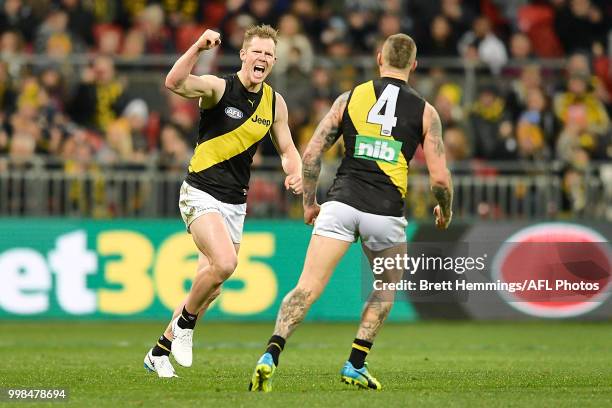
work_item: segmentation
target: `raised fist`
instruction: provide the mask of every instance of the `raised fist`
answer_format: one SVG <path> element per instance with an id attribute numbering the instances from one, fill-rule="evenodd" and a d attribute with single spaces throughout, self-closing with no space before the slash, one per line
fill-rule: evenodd
<path id="1" fill-rule="evenodd" d="M 211 49 L 219 45 L 221 42 L 220 34 L 218 32 L 208 29 L 200 36 L 200 38 L 196 41 L 196 45 L 200 51 L 205 50 Z"/>

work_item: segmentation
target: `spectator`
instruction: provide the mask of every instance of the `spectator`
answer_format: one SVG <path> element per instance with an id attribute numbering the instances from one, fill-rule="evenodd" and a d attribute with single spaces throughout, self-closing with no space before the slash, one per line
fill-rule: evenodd
<path id="1" fill-rule="evenodd" d="M 378 21 L 378 34 L 380 39 L 385 39 L 391 35 L 402 32 L 401 20 L 399 16 L 394 14 L 386 13 L 381 16 Z M 370 49 L 373 47 L 369 47 Z"/>
<path id="2" fill-rule="evenodd" d="M 526 109 L 527 96 L 530 90 L 540 88 L 542 85 L 542 79 L 539 65 L 534 64 L 525 66 L 521 71 L 520 77 L 516 80 L 512 80 L 510 90 L 506 98 L 506 108 L 515 122 L 518 118 L 520 113 Z"/>
<path id="3" fill-rule="evenodd" d="M 145 51 L 145 37 L 142 31 L 136 29 L 132 29 L 126 34 L 124 41 L 121 51 L 121 55 L 125 60 L 130 61 L 136 61 L 144 55 Z"/>
<path id="4" fill-rule="evenodd" d="M 557 143 L 557 154 L 559 158 L 572 164 L 577 160 L 582 163 L 582 156 L 586 154 L 588 158 L 603 158 L 607 156 L 608 141 L 606 139 L 610 130 L 610 120 L 603 105 L 589 89 L 588 78 L 583 75 L 573 74 L 568 83 L 567 91 L 556 95 L 554 103 L 555 113 L 562 124 L 563 128 Z"/>
<path id="5" fill-rule="evenodd" d="M 461 123 L 463 119 L 463 112 L 461 106 L 461 89 L 457 84 L 450 82 L 446 82 L 440 86 L 434 101 L 434 106 L 438 112 L 443 126 L 444 128 L 457 125 Z"/>
<path id="6" fill-rule="evenodd" d="M 476 49 L 479 60 L 488 65 L 492 73 L 497 74 L 506 63 L 508 59 L 507 53 L 503 42 L 493 33 L 490 21 L 485 17 L 479 17 L 474 21 L 473 30 L 464 34 L 460 40 L 459 49 L 463 56 L 469 56 L 471 48 Z"/>
<path id="7" fill-rule="evenodd" d="M 86 44 L 89 48 L 94 46 L 93 28 L 94 24 L 94 16 L 92 12 L 84 7 L 81 0 L 61 0 L 62 9 L 66 12 L 68 19 L 68 29 L 72 36 L 78 38 L 79 42 Z"/>
<path id="8" fill-rule="evenodd" d="M 190 159 L 193 152 L 191 150 L 186 143 L 184 135 L 179 126 L 171 123 L 167 123 L 162 128 L 160 135 L 160 144 L 161 146 L 158 163 L 160 169 L 172 172 L 182 172 L 186 171 Z"/>
<path id="9" fill-rule="evenodd" d="M 471 6 L 468 1 L 456 0 L 441 0 L 440 13 L 448 19 L 452 27 L 453 32 L 460 36 L 466 32 L 472 24 L 478 13 L 478 10 Z"/>
<path id="10" fill-rule="evenodd" d="M 238 53 L 242 46 L 245 31 L 252 25 L 256 23 L 253 17 L 247 14 L 228 14 L 221 24 L 221 36 L 224 40 L 223 53 L 229 55 Z M 231 67 L 232 70 L 237 70 L 240 68 L 238 67 Z"/>
<path id="11" fill-rule="evenodd" d="M 21 75 L 21 71 L 24 63 L 21 54 L 23 51 L 23 43 L 21 35 L 17 32 L 13 31 L 5 31 L 0 38 L 0 59 L 7 64 L 7 70 L 10 77 L 16 79 Z"/>
<path id="12" fill-rule="evenodd" d="M 610 121 L 604 106 L 601 102 L 593 93 L 589 83 L 590 77 L 584 74 L 573 74 L 569 79 L 566 92 L 559 93 L 555 98 L 555 112 L 557 116 L 565 126 L 575 127 L 589 132 L 595 135 L 603 135 L 609 129 Z"/>
<path id="13" fill-rule="evenodd" d="M 337 97 L 341 93 L 336 82 L 334 82 L 331 74 L 331 68 L 327 66 L 319 66 L 314 68 L 311 75 L 314 97 L 323 98 L 330 100 Z"/>
<path id="14" fill-rule="evenodd" d="M 64 11 L 60 9 L 54 8 L 48 14 L 38 29 L 34 41 L 34 48 L 37 53 L 46 53 L 59 59 L 64 57 L 74 50 L 81 50 L 82 46 L 72 35 L 68 30 L 68 14 Z"/>
<path id="15" fill-rule="evenodd" d="M 553 113 L 549 108 L 546 96 L 541 88 L 533 88 L 528 90 L 526 104 L 526 110 L 522 112 L 518 120 L 517 130 L 518 153 L 520 158 L 536 161 L 540 161 L 551 158 L 551 151 L 558 129 L 558 123 Z"/>
<path id="16" fill-rule="evenodd" d="M 122 42 L 122 33 L 120 29 L 107 29 L 99 36 L 97 52 L 104 55 L 115 55 L 119 54 Z"/>
<path id="17" fill-rule="evenodd" d="M 26 169 L 30 167 L 35 157 L 35 153 L 36 143 L 33 135 L 26 133 L 16 133 L 12 136 L 9 151 L 9 161 L 10 165 L 13 170 L 20 169 Z"/>
<path id="18" fill-rule="evenodd" d="M 512 36 L 510 40 L 510 50 L 511 58 L 517 60 L 522 61 L 531 60 L 534 56 L 532 52 L 531 40 L 529 38 L 525 33 L 519 32 L 515 32 Z"/>
<path id="19" fill-rule="evenodd" d="M 300 22 L 295 15 L 289 14 L 285 14 L 280 19 L 278 40 L 276 50 L 277 61 L 275 65 L 273 73 L 277 76 L 283 75 L 288 71 L 290 67 L 295 67 L 303 73 L 308 74 L 312 69 L 314 58 L 312 46 L 308 38 L 302 32 Z"/>
<path id="20" fill-rule="evenodd" d="M 8 69 L 8 64 L 5 62 L 0 62 L 0 111 L 4 116 L 13 112 L 15 108 L 15 104 L 16 96 L 12 80 L 9 74 Z"/>
<path id="21" fill-rule="evenodd" d="M 148 150 L 148 141 L 145 133 L 149 117 L 149 109 L 146 103 L 143 99 L 132 99 L 123 110 L 122 117 L 127 120 L 130 130 L 132 140 L 133 160 L 141 163 L 146 161 Z"/>
<path id="22" fill-rule="evenodd" d="M 96 160 L 103 165 L 120 166 L 128 165 L 136 161 L 134 155 L 132 139 L 130 131 L 129 122 L 125 119 L 119 119 L 108 124 L 103 145 L 98 151 L 96 155 Z"/>
<path id="23" fill-rule="evenodd" d="M 313 0 L 294 0 L 291 5 L 291 13 L 297 17 L 301 23 L 304 32 L 311 41 L 318 39 L 319 35 L 324 29 L 323 19 L 319 18 L 317 8 Z M 313 46 L 319 53 L 321 50 L 320 44 L 316 41 L 314 41 Z"/>
<path id="24" fill-rule="evenodd" d="M 351 89 L 356 83 L 358 73 L 356 67 L 343 63 L 350 55 L 351 50 L 348 44 L 341 40 L 336 40 L 328 45 L 327 52 L 329 56 L 333 61 L 333 67 L 331 68 L 332 74 L 332 80 L 338 85 L 340 92 L 343 92 Z"/>
<path id="25" fill-rule="evenodd" d="M 127 103 L 124 91 L 124 85 L 116 78 L 114 63 L 110 57 L 104 56 L 99 56 L 94 59 L 92 66 L 83 69 L 81 82 L 77 89 L 75 97 L 72 102 L 70 112 L 77 122 L 103 131 L 113 121 L 123 109 Z"/>
<path id="26" fill-rule="evenodd" d="M 589 55 L 582 53 L 574 53 L 568 58 L 566 66 L 566 78 L 559 88 L 564 89 L 568 79 L 574 75 L 583 76 L 588 78 L 589 85 L 593 90 L 593 94 L 604 103 L 608 105 L 608 108 L 612 108 L 612 98 L 611 93 L 606 86 L 606 77 L 612 78 L 612 74 L 607 71 L 605 75 L 601 75 L 601 67 L 599 67 L 599 75 L 593 75 L 591 68 L 591 63 Z M 601 59 L 598 60 L 601 64 Z M 594 47 L 597 49 L 600 47 Z"/>
<path id="27" fill-rule="evenodd" d="M 267 24 L 273 27 L 277 26 L 279 16 L 275 8 L 276 2 L 275 0 L 253 0 L 246 2 L 246 6 L 244 6 L 244 11 L 248 12 L 255 20 L 257 24 Z"/>
<path id="28" fill-rule="evenodd" d="M 143 32 L 145 40 L 145 52 L 148 54 L 169 54 L 175 51 L 173 42 L 169 30 L 164 24 L 164 13 L 162 8 L 158 5 L 154 4 L 147 7 L 137 14 L 136 18 L 137 22 L 137 27 Z"/>
<path id="29" fill-rule="evenodd" d="M 444 143 L 447 161 L 451 167 L 456 162 L 465 160 L 469 158 L 469 147 L 468 140 L 464 131 L 461 127 L 456 126 L 452 126 L 445 129 L 444 134 Z"/>
<path id="30" fill-rule="evenodd" d="M 567 54 L 580 51 L 589 53 L 594 43 L 605 43 L 606 28 L 601 10 L 597 7 L 589 0 L 567 0 L 555 2 L 559 5 L 557 9 L 555 21 L 555 29 L 566 53 Z"/>
<path id="31" fill-rule="evenodd" d="M 477 100 L 472 107 L 469 120 L 473 137 L 474 155 L 477 158 L 492 160 L 506 160 L 515 158 L 517 145 L 513 133 L 513 127 L 512 123 L 505 115 L 504 109 L 505 105 L 496 88 L 492 86 L 485 86 L 480 91 Z"/>
<path id="32" fill-rule="evenodd" d="M 447 18 L 442 15 L 438 15 L 432 20 L 429 33 L 419 44 L 418 54 L 422 56 L 441 57 L 452 57 L 458 55 L 457 46 L 457 39 Z"/>
<path id="33" fill-rule="evenodd" d="M 207 2 L 203 2 L 196 0 L 166 0 L 161 3 L 169 25 L 174 31 L 182 25 L 195 21 L 201 15 L 200 4 L 201 2 L 203 7 Z"/>
<path id="34" fill-rule="evenodd" d="M 4 0 L 2 10 L 0 13 L 0 32 L 13 31 L 21 34 L 27 42 L 31 42 L 36 28 L 36 20 L 33 14 L 32 8 L 21 0 Z"/>
<path id="35" fill-rule="evenodd" d="M 360 8 L 350 9 L 346 19 L 348 32 L 348 36 L 354 49 L 360 52 L 364 52 L 368 50 L 372 49 L 377 28 L 375 14 L 366 9 Z M 380 19 L 385 19 L 390 20 L 390 18 L 384 16 Z M 391 24 L 396 23 L 393 20 Z"/>

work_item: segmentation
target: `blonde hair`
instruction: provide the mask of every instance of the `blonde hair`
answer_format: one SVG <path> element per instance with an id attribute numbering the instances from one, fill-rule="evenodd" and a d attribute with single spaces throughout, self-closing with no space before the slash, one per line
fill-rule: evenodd
<path id="1" fill-rule="evenodd" d="M 383 45 L 382 51 L 383 61 L 392 67 L 400 69 L 404 69 L 409 68 L 416 58 L 416 45 L 413 39 L 409 36 L 405 34 L 399 33 L 400 34 L 395 34 L 388 37 Z"/>
<path id="2" fill-rule="evenodd" d="M 244 34 L 244 38 L 242 47 L 247 48 L 254 37 L 265 39 L 269 38 L 273 40 L 275 45 L 277 44 L 277 39 L 278 31 L 269 25 L 263 24 L 264 25 L 253 26 L 249 27 Z"/>

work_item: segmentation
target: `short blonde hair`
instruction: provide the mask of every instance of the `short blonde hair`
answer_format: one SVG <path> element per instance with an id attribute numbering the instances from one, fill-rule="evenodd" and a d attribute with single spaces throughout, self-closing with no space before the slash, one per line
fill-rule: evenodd
<path id="1" fill-rule="evenodd" d="M 244 34 L 244 38 L 242 47 L 247 48 L 251 41 L 255 37 L 265 39 L 269 38 L 273 40 L 275 45 L 277 44 L 277 39 L 278 31 L 269 25 L 263 24 L 264 25 L 253 26 L 249 27 Z"/>
<path id="2" fill-rule="evenodd" d="M 400 69 L 405 69 L 410 67 L 416 58 L 416 45 L 413 39 L 409 36 L 405 34 L 399 33 L 400 34 L 395 34 L 388 37 L 383 45 L 382 51 L 383 61 L 392 67 Z"/>

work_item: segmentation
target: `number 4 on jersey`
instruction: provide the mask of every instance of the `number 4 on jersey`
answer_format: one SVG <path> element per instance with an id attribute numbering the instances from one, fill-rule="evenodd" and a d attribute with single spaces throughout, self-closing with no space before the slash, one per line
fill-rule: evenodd
<path id="1" fill-rule="evenodd" d="M 380 134 L 384 136 L 391 136 L 392 129 L 397 125 L 397 118 L 395 114 L 397 100 L 400 89 L 397 85 L 388 84 L 385 88 L 376 102 L 369 111 L 367 119 L 367 122 L 381 125 L 381 130 Z M 384 107 L 384 113 L 381 113 Z"/>

